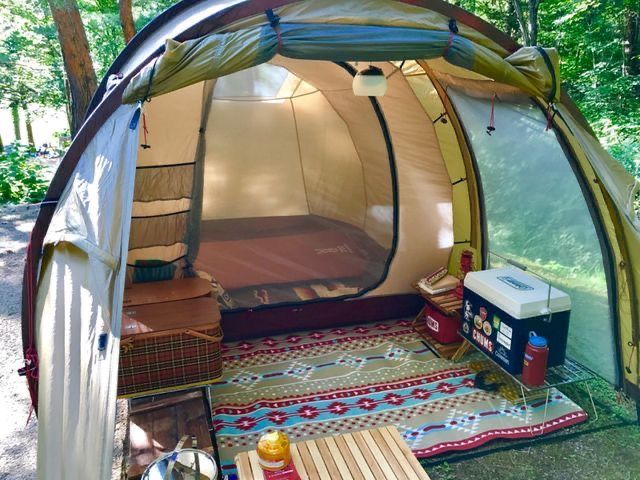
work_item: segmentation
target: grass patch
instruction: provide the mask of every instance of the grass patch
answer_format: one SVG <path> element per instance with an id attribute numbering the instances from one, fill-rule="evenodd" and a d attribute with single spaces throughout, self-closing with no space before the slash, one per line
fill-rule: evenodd
<path id="1" fill-rule="evenodd" d="M 421 461 L 433 480 L 451 480 L 481 478 L 500 480 L 541 479 L 582 479 L 640 480 L 640 455 L 636 452 L 640 441 L 640 428 L 637 424 L 635 403 L 620 395 L 603 380 L 597 379 L 589 383 L 598 412 L 598 420 L 594 418 L 587 390 L 583 383 L 564 387 L 562 391 L 588 412 L 590 418 L 587 422 L 531 440 L 511 441 L 496 441 L 471 452 L 455 453 Z"/>
<path id="2" fill-rule="evenodd" d="M 36 157 L 34 147 L 15 144 L 6 147 L 4 151 L 0 153 L 0 203 L 37 203 L 43 199 L 48 187 L 49 183 L 46 173 L 46 168 Z"/>

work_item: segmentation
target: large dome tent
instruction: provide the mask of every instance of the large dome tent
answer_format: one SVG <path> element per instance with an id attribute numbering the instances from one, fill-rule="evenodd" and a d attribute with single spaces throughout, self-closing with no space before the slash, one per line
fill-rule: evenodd
<path id="1" fill-rule="evenodd" d="M 568 354 L 638 399 L 638 362 L 640 222 L 633 204 L 638 194 L 638 183 L 602 149 L 573 103 L 561 92 L 557 53 L 552 49 L 521 47 L 483 21 L 445 2 L 394 1 L 340 2 L 331 1 L 227 2 L 185 0 L 153 20 L 125 49 L 100 85 L 87 119 L 61 163 L 42 206 L 31 240 L 24 283 L 23 334 L 26 359 L 39 361 L 39 375 L 29 377 L 39 416 L 39 469 L 43 478 L 104 477 L 110 472 L 123 289 L 126 283 L 208 274 L 229 294 L 223 309 L 224 334 L 230 339 L 411 315 L 420 307 L 411 283 L 442 265 L 456 273 L 462 250 L 473 250 L 476 268 L 490 267 L 503 256 L 531 266 L 556 265 L 548 274 L 551 282 L 571 293 L 573 307 Z M 386 95 L 372 98 L 353 95 L 353 75 L 370 65 L 380 68 L 388 79 Z M 578 271 L 589 271 L 588 281 L 580 282 Z M 291 292 L 312 288 L 307 297 Z"/>

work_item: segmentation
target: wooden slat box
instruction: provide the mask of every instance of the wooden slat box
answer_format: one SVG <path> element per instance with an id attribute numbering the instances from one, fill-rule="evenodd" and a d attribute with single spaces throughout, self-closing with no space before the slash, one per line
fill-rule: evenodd
<path id="1" fill-rule="evenodd" d="M 206 400 L 201 391 L 194 391 L 131 400 L 129 424 L 129 437 L 130 447 L 127 462 L 127 478 L 132 479 L 139 478 L 150 463 L 160 456 L 173 450 L 182 436 L 186 435 L 195 436 L 197 440 L 198 448 L 214 455 L 205 404 Z"/>
<path id="2" fill-rule="evenodd" d="M 123 397 L 132 397 L 183 389 L 214 382 L 222 376 L 220 349 L 222 334 L 220 323 L 221 317 L 216 300 L 209 296 L 181 299 L 176 298 L 192 295 L 194 290 L 185 287 L 184 282 L 190 282 L 197 292 L 202 292 L 202 279 L 189 279 L 144 284 L 139 291 L 135 285 L 125 291 L 125 306 L 123 313 L 118 381 L 118 396 Z M 174 300 L 152 304 L 154 283 L 156 288 L 156 298 L 163 300 L 170 298 Z"/>
<path id="3" fill-rule="evenodd" d="M 358 480 L 362 479 L 371 480 L 429 480 L 429 477 L 395 428 L 391 426 L 300 442 L 291 445 L 292 460 L 302 480 Z M 264 480 L 264 475 L 259 465 L 257 451 L 253 450 L 236 455 L 235 462 L 238 469 L 239 480 Z"/>

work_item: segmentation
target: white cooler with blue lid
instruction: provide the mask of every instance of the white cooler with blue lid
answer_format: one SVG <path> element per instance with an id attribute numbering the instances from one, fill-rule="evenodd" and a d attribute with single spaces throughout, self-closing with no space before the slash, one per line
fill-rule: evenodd
<path id="1" fill-rule="evenodd" d="M 462 333 L 464 337 L 477 346 L 497 363 L 512 374 L 521 374 L 523 363 L 524 349 L 530 335 L 534 333 L 547 339 L 549 347 L 548 367 L 557 366 L 564 362 L 566 349 L 571 305 L 570 297 L 564 292 L 552 287 L 550 293 L 548 284 L 533 276 L 515 267 L 509 267 L 468 273 L 464 281 L 464 287 L 462 321 Z"/>

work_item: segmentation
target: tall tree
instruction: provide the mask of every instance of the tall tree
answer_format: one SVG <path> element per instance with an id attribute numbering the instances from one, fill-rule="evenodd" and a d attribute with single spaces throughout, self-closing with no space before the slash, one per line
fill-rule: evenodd
<path id="1" fill-rule="evenodd" d="M 538 37 L 538 13 L 541 0 L 527 0 L 527 15 L 525 16 L 521 3 L 521 0 L 510 0 L 517 20 L 520 27 L 524 44 L 530 46 L 537 45 Z"/>
<path id="2" fill-rule="evenodd" d="M 515 15 L 519 25 L 524 45 L 531 45 L 531 39 L 529 33 L 529 29 L 524 16 L 520 0 L 510 0 L 512 4 Z"/>
<path id="3" fill-rule="evenodd" d="M 538 44 L 538 13 L 540 2 L 542 0 L 528 0 L 529 13 L 528 17 L 529 33 L 530 45 L 534 45 L 534 46 Z"/>
<path id="4" fill-rule="evenodd" d="M 25 117 L 25 122 L 27 137 L 28 144 L 34 146 L 35 144 L 34 136 L 33 131 L 33 127 L 31 115 L 26 104 L 23 104 L 22 107 Z"/>
<path id="5" fill-rule="evenodd" d="M 14 132 L 15 141 L 20 143 L 21 139 L 21 134 L 20 121 L 19 108 L 18 103 L 14 102 L 10 106 L 11 110 L 12 120 Z"/>
<path id="6" fill-rule="evenodd" d="M 96 89 L 97 82 L 86 34 L 78 8 L 76 0 L 48 0 L 51 11 L 57 30 L 66 73 L 68 78 L 71 97 L 71 131 L 74 136 L 83 122 L 88 106 Z"/>
<path id="7" fill-rule="evenodd" d="M 132 0 L 119 0 L 119 15 L 126 44 L 135 36 L 136 30 L 132 10 Z"/>
<path id="8" fill-rule="evenodd" d="M 634 9 L 629 6 L 625 9 L 624 16 L 624 60 L 625 74 L 638 76 L 640 73 L 640 11 Z"/>

